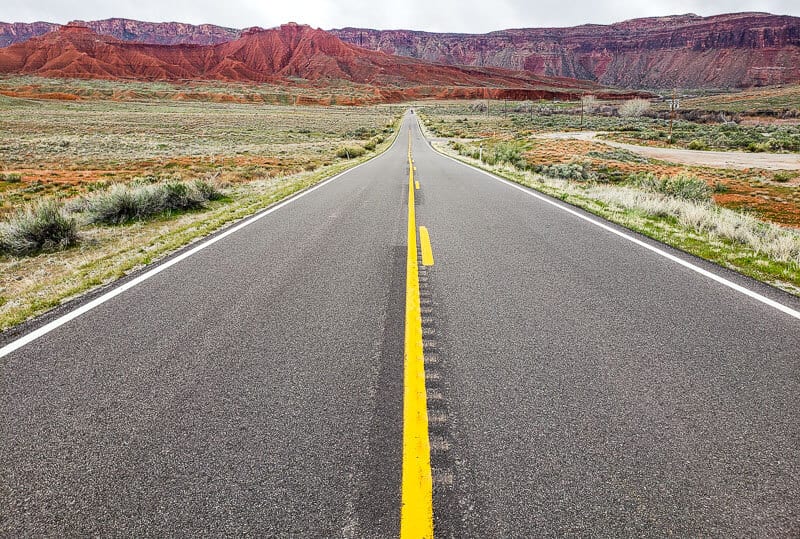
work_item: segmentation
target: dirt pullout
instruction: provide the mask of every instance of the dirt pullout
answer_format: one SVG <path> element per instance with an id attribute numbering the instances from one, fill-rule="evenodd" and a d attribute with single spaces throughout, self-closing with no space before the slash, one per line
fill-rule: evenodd
<path id="1" fill-rule="evenodd" d="M 559 132 L 539 134 L 537 138 L 554 139 L 574 139 L 598 142 L 610 146 L 624 149 L 648 158 L 690 165 L 743 170 L 753 168 L 768 170 L 800 170 L 800 154 L 782 154 L 760 153 L 706 151 L 640 146 L 595 138 L 604 132 L 582 131 L 580 132 Z"/>

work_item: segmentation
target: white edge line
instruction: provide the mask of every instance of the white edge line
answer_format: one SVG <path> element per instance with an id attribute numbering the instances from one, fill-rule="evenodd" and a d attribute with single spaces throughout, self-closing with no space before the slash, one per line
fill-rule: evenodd
<path id="1" fill-rule="evenodd" d="M 598 227 L 627 240 L 695 272 L 749 297 L 778 310 L 800 321 L 800 312 L 738 284 L 669 253 L 655 246 L 651 245 L 596 219 L 592 218 L 536 192 L 530 188 L 520 185 L 447 155 L 433 148 L 438 154 L 453 161 L 485 175 L 575 216 Z"/>
<path id="2" fill-rule="evenodd" d="M 0 358 L 4 357 L 90 311 L 108 301 L 197 253 L 295 201 L 386 154 L 396 144 L 400 137 L 398 134 L 392 145 L 383 152 L 366 161 L 321 182 L 306 190 L 294 195 L 272 207 L 245 219 L 240 223 L 225 231 L 204 241 L 195 247 L 161 264 L 141 275 L 115 288 L 91 301 L 0 348 Z"/>

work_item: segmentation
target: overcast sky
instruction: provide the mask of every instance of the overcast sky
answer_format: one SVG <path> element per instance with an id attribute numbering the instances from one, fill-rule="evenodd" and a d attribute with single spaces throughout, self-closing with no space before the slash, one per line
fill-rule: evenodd
<path id="1" fill-rule="evenodd" d="M 0 22 L 25 22 L 42 21 L 65 23 L 71 20 L 94 20 L 117 17 L 159 22 L 176 21 L 196 24 L 207 23 L 237 28 L 253 26 L 272 27 L 290 21 L 327 29 L 349 26 L 383 29 L 408 29 L 447 32 L 481 33 L 508 28 L 570 26 L 588 23 L 606 24 L 634 18 L 689 13 L 704 15 L 745 11 L 763 11 L 778 14 L 800 16 L 800 0 L 463 0 L 412 0 L 385 2 L 373 0 L 217 0 L 213 1 L 201 0 L 1 0 L 0 5 Z"/>

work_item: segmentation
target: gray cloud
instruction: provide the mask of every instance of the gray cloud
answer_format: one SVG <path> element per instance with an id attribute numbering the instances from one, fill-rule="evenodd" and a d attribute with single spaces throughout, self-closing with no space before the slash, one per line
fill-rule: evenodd
<path id="1" fill-rule="evenodd" d="M 627 0 L 539 0 L 534 3 L 527 0 L 411 0 L 381 3 L 369 0 L 339 0 L 335 2 L 316 0 L 293 0 L 281 2 L 266 2 L 262 0 L 193 1 L 189 0 L 118 0 L 111 2 L 104 0 L 81 0 L 73 3 L 60 0 L 6 0 L 0 12 L 0 19 L 9 22 L 30 22 L 40 20 L 62 23 L 75 19 L 88 20 L 122 17 L 151 21 L 177 21 L 191 23 L 209 23 L 240 28 L 252 26 L 271 27 L 290 21 L 326 28 L 350 26 L 386 29 L 407 29 L 455 32 L 485 32 L 508 28 L 554 26 L 570 26 L 589 23 L 605 24 L 633 18 L 688 13 L 703 15 L 743 11 L 759 11 L 800 16 L 800 3 L 796 0 Z"/>

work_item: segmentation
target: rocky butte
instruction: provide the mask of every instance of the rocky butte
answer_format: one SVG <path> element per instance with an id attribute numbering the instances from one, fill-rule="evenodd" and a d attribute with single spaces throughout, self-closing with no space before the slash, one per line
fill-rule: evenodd
<path id="1" fill-rule="evenodd" d="M 97 34 L 81 23 L 71 23 L 52 32 L 0 49 L 0 73 L 61 77 L 174 81 L 207 80 L 246 82 L 319 82 L 346 81 L 380 89 L 404 89 L 415 88 L 414 92 L 394 95 L 397 99 L 421 95 L 441 97 L 483 97 L 525 99 L 548 98 L 557 95 L 574 98 L 584 91 L 603 95 L 604 89 L 592 83 L 563 78 L 543 77 L 529 73 L 489 67 L 451 66 L 364 49 L 342 41 L 331 33 L 301 25 L 289 24 L 273 29 L 252 28 L 244 31 L 239 39 L 214 45 L 161 45 L 131 42 Z"/>
<path id="2" fill-rule="evenodd" d="M 800 82 L 800 18 L 762 13 L 736 13 L 709 17 L 686 15 L 632 20 L 610 25 L 587 25 L 569 28 L 535 28 L 506 30 L 483 34 L 453 34 L 398 30 L 383 31 L 353 28 L 331 30 L 332 34 L 346 42 L 382 52 L 445 64 L 525 70 L 534 75 L 583 79 L 604 85 L 634 88 L 732 88 Z M 120 18 L 80 23 L 96 33 L 115 37 L 121 41 L 163 45 L 215 45 L 238 40 L 243 31 L 210 25 L 191 25 L 179 23 L 150 23 Z M 22 42 L 58 29 L 59 24 L 39 23 L 0 23 L 0 47 Z"/>
<path id="3" fill-rule="evenodd" d="M 164 45 L 185 44 L 210 45 L 236 40 L 241 36 L 241 30 L 228 28 L 209 24 L 196 25 L 174 22 L 156 23 L 139 21 L 121 18 L 113 18 L 97 21 L 75 21 L 76 23 L 86 27 L 98 34 L 112 36 L 124 41 Z M 60 29 L 61 25 L 45 22 L 27 23 L 0 23 L 0 47 L 4 47 Z"/>
<path id="4" fill-rule="evenodd" d="M 800 18 L 759 13 L 739 13 L 700 18 L 692 14 L 668 17 L 637 19 L 610 25 L 588 25 L 569 28 L 521 29 L 499 31 L 480 35 L 429 33 L 403 30 L 389 31 L 349 28 L 331 31 L 343 40 L 376 50 L 444 63 L 522 69 L 539 75 L 569 77 L 595 81 L 604 85 L 634 88 L 731 88 L 800 82 Z"/>

